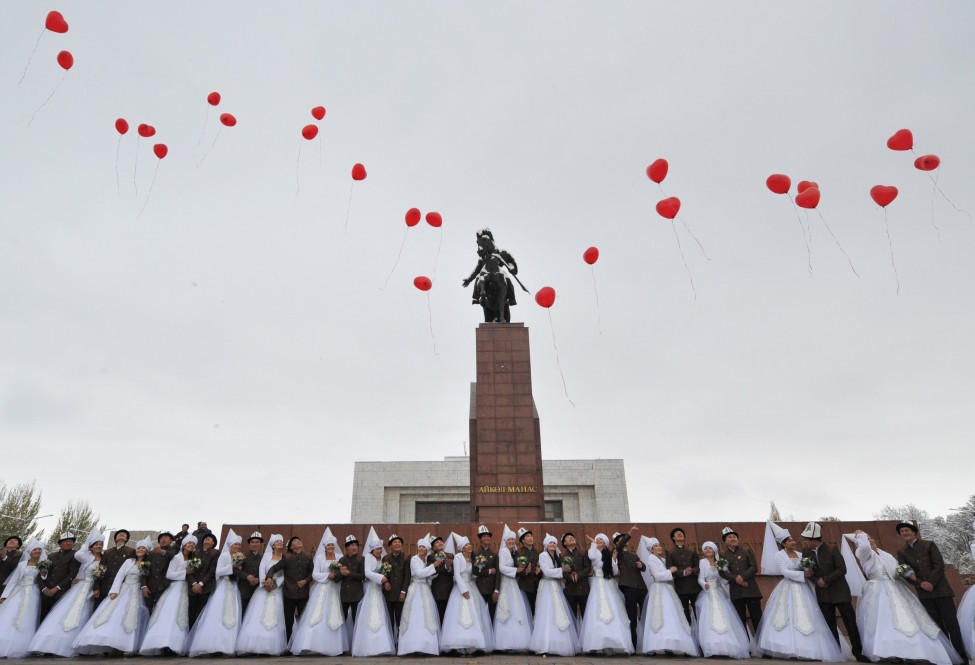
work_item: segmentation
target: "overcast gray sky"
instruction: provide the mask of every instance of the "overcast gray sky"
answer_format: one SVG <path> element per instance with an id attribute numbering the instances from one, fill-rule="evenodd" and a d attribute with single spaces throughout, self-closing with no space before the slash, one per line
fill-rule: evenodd
<path id="1" fill-rule="evenodd" d="M 522 292 L 513 317 L 531 327 L 534 387 L 545 458 L 624 457 L 632 515 L 637 520 L 764 520 L 771 498 L 796 519 L 868 518 L 884 504 L 915 503 L 941 515 L 972 493 L 970 463 L 975 423 L 974 220 L 950 206 L 912 161 L 925 152 L 941 156 L 938 186 L 960 209 L 975 210 L 973 5 L 969 2 L 612 2 L 230 2 L 4 2 L 0 11 L 0 427 L 6 483 L 37 479 L 49 513 L 69 499 L 86 498 L 112 527 L 171 528 L 187 522 L 340 522 L 349 520 L 354 460 L 438 459 L 463 453 L 479 311 L 459 283 L 476 264 L 474 231 L 487 225 L 517 259 L 529 289 L 551 284 L 559 294 L 550 316 Z M 854 274 L 815 212 L 810 216 L 812 273 L 798 217 L 788 199 L 768 192 L 764 180 L 775 171 L 820 183 L 820 211 L 861 276 Z M 443 214 L 442 232 L 423 224 L 411 229 L 389 286 L 381 291 L 406 231 L 404 212 L 413 206 Z M 653 211 L 664 194 L 683 200 L 677 230 L 698 295 L 694 299 L 670 224 Z M 901 288 L 896 290 L 882 211 L 867 193 L 877 183 L 900 188 L 886 215 Z M 65 34 L 44 33 L 23 83 L 18 83 L 49 9 L 61 10 L 71 29 Z M 319 140 L 305 143 L 298 134 L 317 104 L 327 108 Z M 900 127 L 914 130 L 915 154 L 889 151 L 885 140 Z M 658 156 L 671 162 L 662 192 L 643 172 Z M 352 190 L 350 211 L 351 166 L 360 161 L 370 174 Z M 204 126 L 207 94 L 215 89 L 224 97 Z M 54 58 L 64 48 L 76 63 L 64 77 Z M 593 272 L 580 257 L 590 244 L 602 250 Z M 433 278 L 429 299 L 411 284 L 417 274 Z M 136 143 L 135 125 L 146 122 L 159 133 Z M 236 115 L 237 127 L 217 129 L 220 111 Z M 150 149 L 161 140 L 171 152 L 159 163 Z M 133 125 L 119 146 L 116 117 Z M 681 222 L 692 230 L 712 260 L 706 260 Z M 569 394 L 564 395 L 552 334 Z"/>

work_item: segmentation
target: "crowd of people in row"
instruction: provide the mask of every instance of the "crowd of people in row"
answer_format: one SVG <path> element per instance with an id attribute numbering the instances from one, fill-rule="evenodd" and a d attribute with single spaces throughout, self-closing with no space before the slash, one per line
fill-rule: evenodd
<path id="1" fill-rule="evenodd" d="M 722 547 L 711 541 L 692 549 L 680 527 L 671 531 L 669 548 L 650 535 L 635 539 L 636 525 L 626 533 L 585 535 L 586 547 L 571 533 L 545 536 L 538 550 L 532 530 L 504 528 L 499 549 L 492 548 L 493 533 L 483 524 L 477 529 L 477 544 L 456 533 L 419 539 L 414 557 L 405 555 L 402 538 L 394 534 L 383 540 L 371 528 L 362 555 L 357 537 L 345 536 L 342 546 L 328 528 L 312 555 L 297 536 L 250 534 L 245 545 L 232 529 L 220 549 L 217 536 L 203 526 L 195 533 L 159 534 L 156 544 L 145 538 L 130 548 L 125 528 L 114 533 L 115 548 L 105 549 L 105 535 L 94 531 L 76 551 L 75 535 L 64 532 L 50 556 L 39 540 L 24 545 L 16 535 L 6 539 L 0 562 L 0 658 L 33 655 L 280 655 L 369 656 L 456 653 L 524 652 L 568 656 L 580 653 L 795 658 L 830 662 L 905 659 L 949 665 L 966 662 L 975 634 L 975 592 L 966 592 L 957 616 L 937 544 L 919 538 L 915 523 L 897 525 L 905 544 L 894 557 L 863 532 L 845 535 L 836 546 L 823 543 L 820 525 L 811 521 L 802 532 L 802 549 L 788 531 L 768 522 L 761 573 L 782 575 L 762 611 L 758 561 L 730 526 L 722 530 Z M 837 629 L 837 614 L 846 626 L 846 637 Z M 860 597 L 855 611 L 851 596 Z"/>

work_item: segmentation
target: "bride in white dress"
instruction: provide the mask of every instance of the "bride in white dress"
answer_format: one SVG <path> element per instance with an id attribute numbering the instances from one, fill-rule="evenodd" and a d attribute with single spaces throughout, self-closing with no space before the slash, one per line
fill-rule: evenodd
<path id="1" fill-rule="evenodd" d="M 958 606 L 957 615 L 962 635 L 963 642 L 970 658 L 975 658 L 975 586 L 971 586 L 964 594 Z M 972 557 L 975 560 L 975 540 L 970 545 Z M 975 529 L 975 522 L 973 522 L 973 529 Z"/>
<path id="2" fill-rule="evenodd" d="M 715 542 L 707 541 L 701 546 L 705 557 L 700 560 L 698 581 L 702 591 L 697 597 L 695 605 L 697 614 L 696 629 L 696 636 L 704 657 L 721 656 L 742 659 L 750 658 L 750 645 L 748 636 L 730 600 L 727 581 L 720 577 L 717 562 L 719 550 Z"/>
<path id="3" fill-rule="evenodd" d="M 5 587 L 0 600 L 0 658 L 21 658 L 28 655 L 28 647 L 37 629 L 40 610 L 40 591 L 37 585 L 38 563 L 48 558 L 42 541 L 36 539 L 29 542 L 25 550 L 25 554 L 5 582 Z"/>
<path id="4" fill-rule="evenodd" d="M 136 543 L 135 558 L 125 560 L 118 571 L 108 596 L 96 610 L 74 642 L 74 646 L 81 655 L 97 655 L 110 653 L 114 650 L 129 655 L 136 653 L 139 649 L 149 616 L 141 590 L 142 566 L 148 566 L 147 556 L 152 547 L 151 540 L 145 539 Z"/>
<path id="5" fill-rule="evenodd" d="M 655 582 L 649 589 L 638 632 L 637 652 L 646 654 L 665 653 L 674 653 L 700 657 L 700 651 L 695 640 L 692 629 L 681 606 L 680 600 L 673 586 L 673 573 L 677 571 L 676 567 L 667 568 L 664 548 L 656 538 L 650 537 L 648 544 L 650 551 L 646 564 Z"/>
<path id="6" fill-rule="evenodd" d="M 255 591 L 249 603 L 240 628 L 235 649 L 237 654 L 263 654 L 277 656 L 283 653 L 287 647 L 287 639 L 284 618 L 283 591 L 281 585 L 284 579 L 284 571 L 279 571 L 274 577 L 271 585 L 263 583 Z M 275 534 L 270 537 L 259 567 L 259 580 L 266 580 L 268 570 L 282 558 L 284 549 L 283 535 Z"/>
<path id="7" fill-rule="evenodd" d="M 623 595 L 613 578 L 619 574 L 617 561 L 608 548 L 609 538 L 600 532 L 592 541 L 588 554 L 592 567 L 593 575 L 590 579 L 590 590 L 580 632 L 580 648 L 583 653 L 632 654 L 633 650 L 628 617 L 626 613 Z"/>
<path id="8" fill-rule="evenodd" d="M 167 650 L 181 656 L 185 656 L 189 628 L 188 589 L 185 579 L 189 560 L 194 558 L 198 539 L 191 534 L 181 540 L 181 552 L 170 560 L 166 574 L 169 585 L 161 594 L 151 614 L 146 632 L 139 650 L 140 655 L 157 655 Z"/>
<path id="9" fill-rule="evenodd" d="M 396 649 L 383 589 L 386 579 L 380 571 L 381 560 L 385 553 L 382 541 L 371 527 L 366 542 L 367 553 L 363 557 L 363 568 L 366 579 L 363 584 L 364 594 L 357 607 L 351 650 L 353 656 L 368 656 L 395 655 Z"/>
<path id="10" fill-rule="evenodd" d="M 416 653 L 439 655 L 440 651 L 439 639 L 440 627 L 439 615 L 430 585 L 432 578 L 437 575 L 442 559 L 435 559 L 433 564 L 426 564 L 427 555 L 431 548 L 431 542 L 424 537 L 417 542 L 417 554 L 410 558 L 411 581 L 407 593 L 399 626 L 398 647 L 398 655 L 403 656 Z"/>
<path id="11" fill-rule="evenodd" d="M 234 555 L 239 555 L 242 538 L 230 529 L 216 565 L 215 574 L 216 582 L 214 590 L 190 631 L 188 638 L 188 657 L 194 657 L 210 654 L 234 655 L 241 621 L 241 601 L 240 594 L 234 574 Z"/>
<path id="12" fill-rule="evenodd" d="M 561 554 L 557 546 L 557 539 L 547 533 L 542 543 L 543 550 L 538 559 L 543 574 L 537 589 L 534 625 L 530 645 L 531 651 L 537 654 L 544 654 L 564 656 L 575 656 L 579 650 L 579 640 L 574 619 L 564 594 L 562 581 L 564 569 L 560 561 Z"/>
<path id="13" fill-rule="evenodd" d="M 528 598 L 519 586 L 516 577 L 518 572 L 516 548 L 516 534 L 505 524 L 502 539 L 506 547 L 499 549 L 498 564 L 498 574 L 501 575 L 499 594 L 496 608 L 494 629 L 495 651 L 528 651 L 530 647 L 532 628 L 532 616 Z"/>
<path id="14" fill-rule="evenodd" d="M 774 552 L 764 551 L 762 558 L 763 574 L 779 574 L 783 576 L 769 597 L 755 637 L 755 646 L 761 654 L 782 659 L 795 658 L 828 662 L 842 662 L 851 659 L 844 655 L 829 629 L 819 607 L 815 593 L 801 564 L 801 553 L 796 551 L 796 542 L 787 531 L 769 521 L 766 529 L 782 549 Z M 767 544 L 765 549 L 772 550 Z"/>
<path id="15" fill-rule="evenodd" d="M 101 564 L 101 555 L 106 538 L 103 533 L 91 532 L 84 544 L 74 556 L 81 564 L 78 572 L 72 582 L 72 586 L 56 604 L 41 624 L 30 644 L 29 649 L 31 653 L 56 655 L 64 657 L 72 657 L 79 654 L 73 645 L 75 640 L 88 620 L 93 610 L 95 583 L 106 570 Z"/>
<path id="16" fill-rule="evenodd" d="M 860 530 L 855 535 L 857 548 L 855 553 L 867 578 L 857 608 L 857 621 L 863 644 L 863 654 L 875 662 L 884 659 L 900 658 L 911 661 L 926 661 L 939 665 L 949 665 L 963 662 L 946 636 L 930 617 L 915 595 L 897 575 L 897 561 L 893 556 L 877 547 L 876 543 Z"/>
<path id="17" fill-rule="evenodd" d="M 313 579 L 315 583 L 310 592 L 308 603 L 300 619 L 294 629 L 289 649 L 294 655 L 313 655 L 338 656 L 349 651 L 350 645 L 349 638 L 342 612 L 340 593 L 341 586 L 337 550 L 337 540 L 327 528 L 318 547 L 314 559 Z"/>
<path id="18" fill-rule="evenodd" d="M 460 553 L 454 557 L 453 564 L 454 585 L 448 600 L 442 627 L 440 646 L 442 652 L 456 651 L 468 655 L 478 652 L 489 653 L 493 650 L 493 632 L 488 607 L 473 581 L 471 561 L 472 547 L 468 538 L 454 534 L 456 551 Z"/>

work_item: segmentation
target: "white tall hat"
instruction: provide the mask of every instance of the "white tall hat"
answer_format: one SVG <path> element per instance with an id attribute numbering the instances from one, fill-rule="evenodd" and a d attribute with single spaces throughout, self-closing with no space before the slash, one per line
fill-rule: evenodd
<path id="1" fill-rule="evenodd" d="M 768 521 L 768 524 L 776 543 L 780 544 L 786 540 L 791 536 L 790 532 L 771 521 Z"/>

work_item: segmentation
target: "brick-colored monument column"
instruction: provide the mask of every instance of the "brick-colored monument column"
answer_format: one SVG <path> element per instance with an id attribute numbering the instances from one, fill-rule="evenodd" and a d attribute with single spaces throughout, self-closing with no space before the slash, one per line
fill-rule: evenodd
<path id="1" fill-rule="evenodd" d="M 476 331 L 477 380 L 471 386 L 470 417 L 470 459 L 471 519 L 478 522 L 529 521 L 544 521 L 543 485 L 539 419 L 532 396 L 529 331 L 522 323 L 481 323 Z"/>

